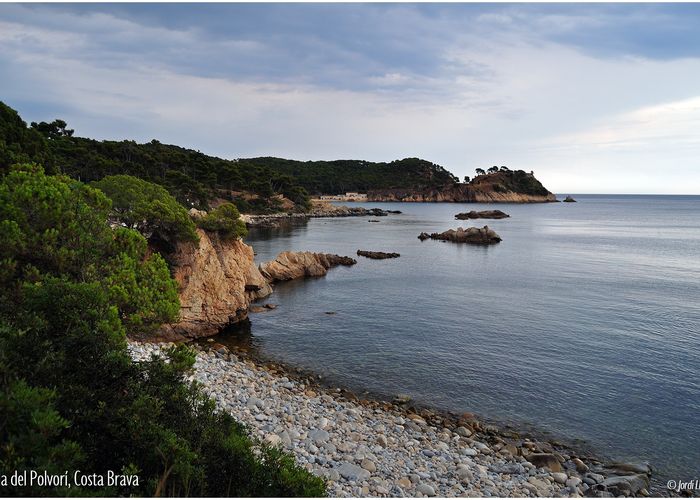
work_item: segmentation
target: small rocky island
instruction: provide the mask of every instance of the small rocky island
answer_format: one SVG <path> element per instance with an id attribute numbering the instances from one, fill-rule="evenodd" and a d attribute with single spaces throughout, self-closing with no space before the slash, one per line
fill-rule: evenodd
<path id="1" fill-rule="evenodd" d="M 357 255 L 365 257 L 372 259 L 383 259 L 396 258 L 401 257 L 399 253 L 392 252 L 386 253 L 388 252 L 383 252 L 367 251 L 357 249 Z"/>
<path id="2" fill-rule="evenodd" d="M 478 219 L 499 219 L 508 218 L 511 216 L 500 210 L 487 210 L 483 211 L 471 211 L 463 213 L 459 213 L 455 215 L 455 218 L 459 220 Z"/>
<path id="3" fill-rule="evenodd" d="M 572 202 L 576 202 L 576 200 L 572 197 L 569 195 L 567 195 L 563 202 L 571 203 Z"/>
<path id="4" fill-rule="evenodd" d="M 465 230 L 462 226 L 457 229 L 451 229 L 441 233 L 433 233 L 429 234 L 424 232 L 417 237 L 422 241 L 429 239 L 447 241 L 458 243 L 464 243 L 484 245 L 494 244 L 502 241 L 501 237 L 494 231 L 487 226 L 482 227 L 484 228 L 470 227 Z"/>

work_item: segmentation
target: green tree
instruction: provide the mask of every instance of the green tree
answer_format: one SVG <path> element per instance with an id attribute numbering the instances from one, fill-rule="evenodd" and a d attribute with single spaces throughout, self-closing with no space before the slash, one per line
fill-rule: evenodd
<path id="1" fill-rule="evenodd" d="M 107 223 L 111 202 L 102 192 L 64 176 L 48 176 L 37 165 L 21 165 L 13 168 L 2 180 L 0 187 L 0 260 L 4 266 L 0 277 L 8 292 L 21 283 L 34 285 L 51 278 L 85 281 L 99 281 L 125 323 L 135 330 L 147 329 L 176 319 L 179 309 L 177 286 L 170 276 L 166 263 L 158 253 L 147 256 L 146 239 L 135 231 L 124 228 L 112 230 Z M 14 290 L 19 298 L 27 288 Z"/>
<path id="2" fill-rule="evenodd" d="M 197 237 L 194 224 L 191 220 L 186 209 L 161 186 L 143 180 L 129 175 L 116 175 L 106 177 L 92 185 L 105 193 L 112 201 L 112 216 L 120 223 L 129 228 L 136 229 L 142 234 L 160 239 L 170 243 L 180 240 L 196 241 Z"/>
<path id="3" fill-rule="evenodd" d="M 245 223 L 241 220 L 239 211 L 235 205 L 231 203 L 224 203 L 197 221 L 197 225 L 205 230 L 219 233 L 222 237 L 227 239 L 234 238 L 241 238 L 247 236 L 247 229 Z"/>
<path id="4" fill-rule="evenodd" d="M 12 164 L 24 162 L 36 161 L 47 162 L 51 158 L 46 140 L 35 130 L 27 128 L 26 124 L 15 110 L 0 101 L 0 173 L 6 172 Z"/>
<path id="5" fill-rule="evenodd" d="M 50 123 L 44 122 L 43 121 L 39 123 L 33 122 L 31 124 L 31 128 L 36 130 L 48 139 L 54 139 L 60 137 L 69 137 L 73 136 L 74 130 L 72 129 L 67 129 L 67 124 L 64 120 L 58 119 Z"/>

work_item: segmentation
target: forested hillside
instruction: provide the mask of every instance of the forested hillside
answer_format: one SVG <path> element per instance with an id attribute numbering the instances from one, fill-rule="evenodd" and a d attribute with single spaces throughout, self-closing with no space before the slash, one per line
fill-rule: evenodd
<path id="1" fill-rule="evenodd" d="M 359 160 L 308 161 L 306 162 L 267 157 L 240 160 L 240 164 L 255 167 L 268 167 L 279 173 L 290 175 L 309 192 L 315 195 L 322 194 L 340 194 L 349 191 L 364 192 L 369 190 L 390 189 L 419 189 L 441 187 L 459 182 L 458 178 L 439 165 L 417 158 L 407 158 L 390 162 L 371 162 Z"/>
<path id="2" fill-rule="evenodd" d="M 5 172 L 11 164 L 30 161 L 43 164 L 48 172 L 60 172 L 85 182 L 95 181 L 111 175 L 127 174 L 162 185 L 183 205 L 207 209 L 213 200 L 233 201 L 242 212 L 270 212 L 280 210 L 284 204 L 279 194 L 292 201 L 296 211 L 306 211 L 309 206 L 309 194 L 336 194 L 345 192 L 395 188 L 410 189 L 434 188 L 455 184 L 459 180 L 441 166 L 414 157 L 387 163 L 376 163 L 359 160 L 312 161 L 305 162 L 269 157 L 227 160 L 207 155 L 197 151 L 154 141 L 142 144 L 131 141 L 100 141 L 75 136 L 64 120 L 26 124 L 15 110 L 0 102 L 0 166 Z"/>

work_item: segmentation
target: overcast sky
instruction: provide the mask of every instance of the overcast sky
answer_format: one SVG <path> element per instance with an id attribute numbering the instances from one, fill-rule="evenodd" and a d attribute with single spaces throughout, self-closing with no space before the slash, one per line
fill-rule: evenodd
<path id="1" fill-rule="evenodd" d="M 105 139 L 160 140 L 228 158 L 268 155 L 306 160 L 348 158 L 384 161 L 415 155 L 439 163 L 461 177 L 496 164 L 531 171 L 551 190 L 561 193 L 645 193 L 700 194 L 700 4 L 221 4 L 78 5 L 0 4 L 0 99 L 19 111 L 27 122 L 64 118 L 77 135 Z"/>

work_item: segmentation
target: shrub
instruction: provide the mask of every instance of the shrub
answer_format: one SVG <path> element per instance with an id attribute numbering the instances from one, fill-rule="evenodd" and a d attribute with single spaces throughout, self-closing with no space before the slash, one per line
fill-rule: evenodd
<path id="1" fill-rule="evenodd" d="M 227 239 L 243 237 L 247 235 L 247 229 L 245 223 L 241 220 L 239 211 L 235 205 L 231 203 L 224 203 L 197 221 L 197 225 L 204 230 L 219 233 L 222 237 Z"/>

